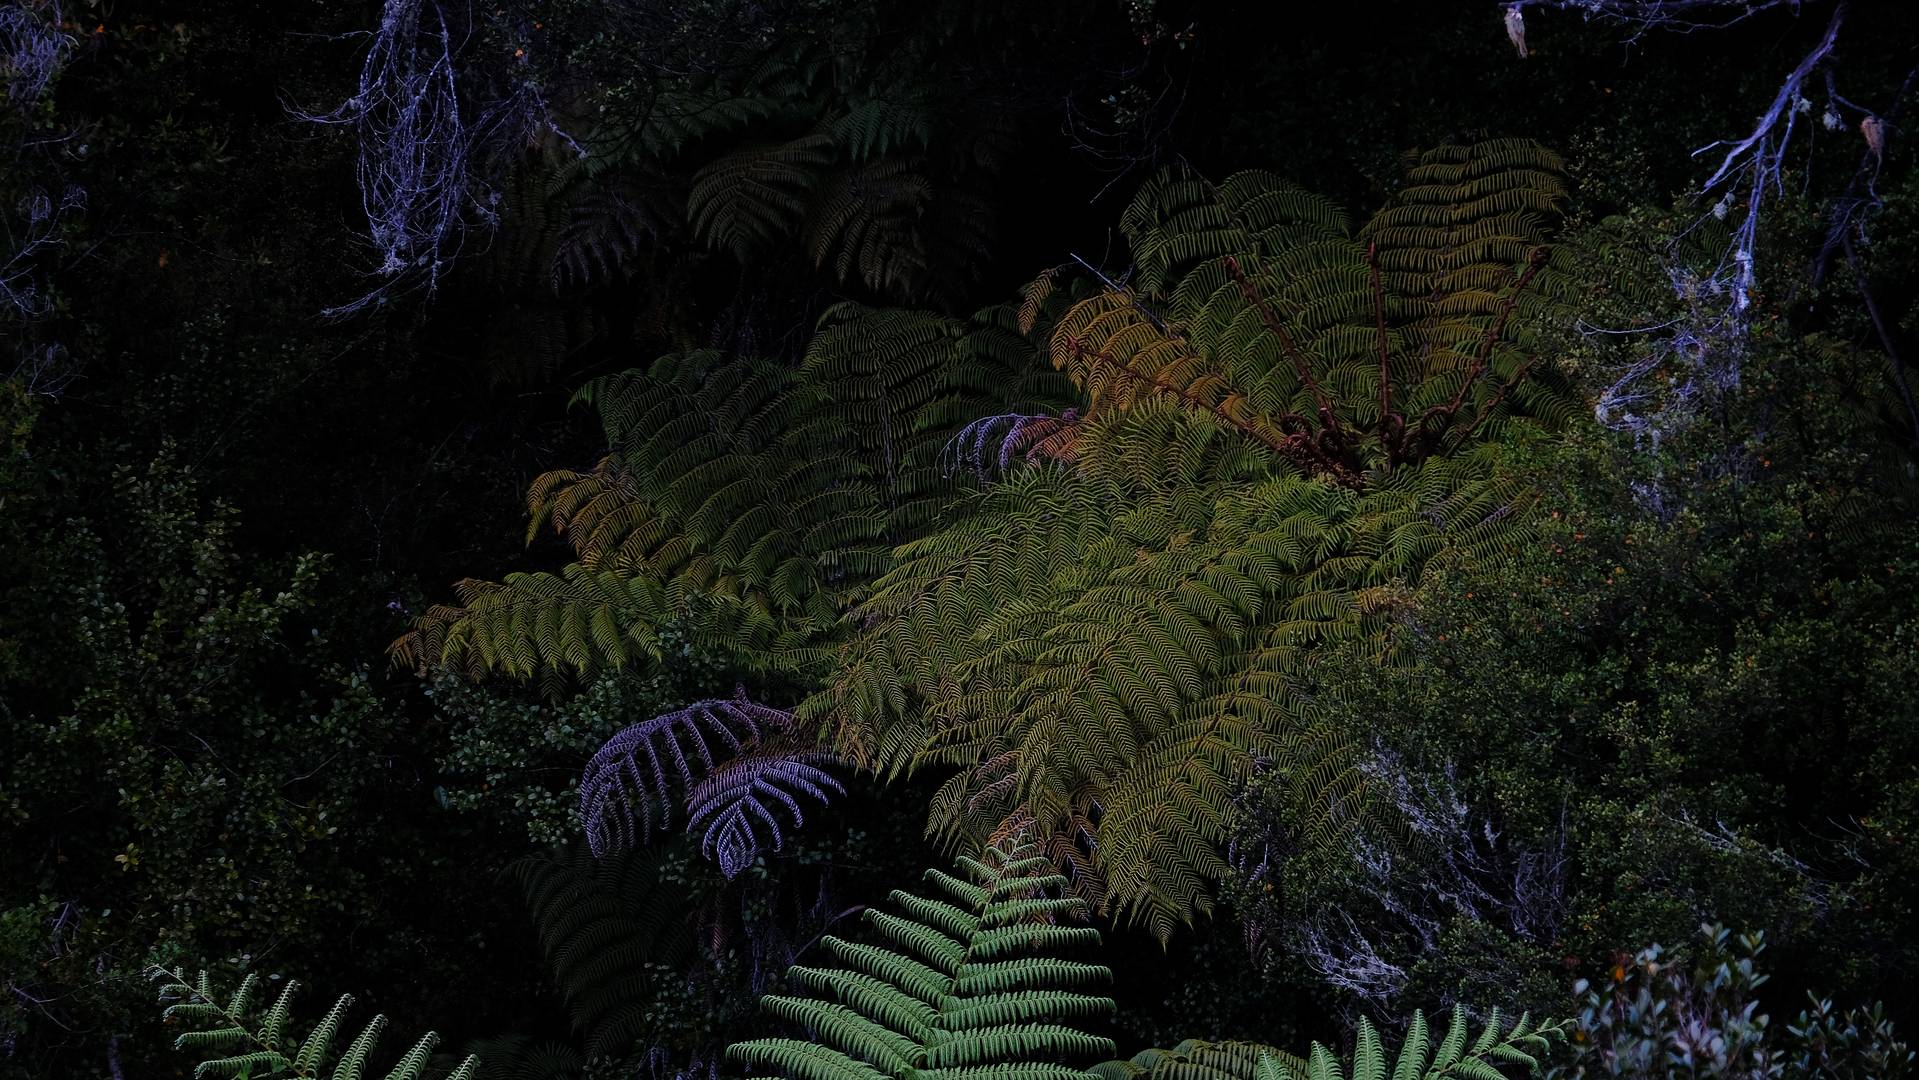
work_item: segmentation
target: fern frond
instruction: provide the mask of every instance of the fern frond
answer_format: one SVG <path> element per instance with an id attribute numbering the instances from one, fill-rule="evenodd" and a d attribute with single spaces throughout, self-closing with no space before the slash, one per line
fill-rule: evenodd
<path id="1" fill-rule="evenodd" d="M 200 1058 L 194 1069 L 194 1077 L 300 1077 L 317 1077 L 331 1065 L 333 1080 L 357 1080 L 366 1074 L 376 1043 L 387 1024 L 385 1016 L 376 1016 L 363 1025 L 345 1051 L 333 1059 L 330 1049 L 353 999 L 343 995 L 302 1040 L 294 1041 L 288 1033 L 290 1005 L 298 984 L 290 981 L 271 1006 L 260 1012 L 252 996 L 261 981 L 249 972 L 222 1006 L 214 995 L 210 979 L 204 971 L 191 985 L 180 973 L 157 967 L 149 970 L 149 976 L 161 983 L 160 1000 L 167 1006 L 162 1015 L 166 1022 L 205 1025 L 179 1035 L 175 1046 Z M 391 1066 L 387 1080 L 423 1080 L 439 1036 L 428 1031 Z M 472 1080 L 478 1067 L 478 1058 L 468 1057 L 443 1080 Z"/>
<path id="2" fill-rule="evenodd" d="M 676 788 L 686 793 L 690 830 L 704 829 L 702 847 L 730 879 L 751 863 L 763 849 L 779 849 L 784 841 L 775 807 L 783 807 L 796 828 L 802 821 L 801 796 L 824 802 L 845 789 L 819 766 L 833 759 L 818 751 L 781 751 L 770 747 L 771 739 L 792 733 L 793 714 L 740 699 L 703 701 L 622 729 L 607 741 L 588 764 L 581 783 L 581 816 L 594 854 L 604 854 L 645 842 L 672 817 Z"/>
<path id="3" fill-rule="evenodd" d="M 1387 1080 L 1389 1063 L 1391 1080 L 1441 1080 L 1448 1077 L 1493 1080 L 1538 1074 L 1543 1054 L 1568 1033 L 1570 1020 L 1535 1025 L 1524 1015 L 1508 1028 L 1497 1009 L 1490 1013 L 1476 1038 L 1471 1039 L 1466 1010 L 1455 1008 L 1446 1035 L 1437 1048 L 1430 1042 L 1425 1015 L 1415 1012 L 1395 1058 L 1377 1028 L 1363 1017 L 1358 1022 L 1352 1055 L 1344 1062 L 1325 1045 L 1315 1043 L 1307 1057 L 1301 1058 L 1259 1043 L 1186 1041 L 1170 1049 L 1149 1049 L 1126 1061 L 1109 1061 L 1094 1069 L 1105 1080 Z"/>
<path id="4" fill-rule="evenodd" d="M 462 668 L 475 677 L 497 671 L 522 680 L 557 672 L 579 677 L 656 661 L 658 628 L 669 619 L 689 628 L 696 638 L 771 663 L 837 631 L 846 606 L 886 565 L 892 545 L 925 531 L 969 478 L 944 471 L 939 454 L 957 431 L 981 413 L 1051 406 L 1064 400 L 1064 380 L 1036 362 L 1034 349 L 1011 328 L 1011 313 L 990 309 L 969 320 L 843 304 L 826 312 L 800 369 L 702 352 L 666 356 L 653 365 L 589 383 L 577 398 L 599 411 L 612 451 L 589 471 L 556 470 L 539 477 L 529 490 L 530 536 L 549 526 L 569 540 L 579 560 L 558 574 L 511 575 L 503 583 L 461 582 L 461 604 L 432 607 L 390 650 L 396 661 L 417 668 Z"/>
<path id="5" fill-rule="evenodd" d="M 920 103 L 872 96 L 854 100 L 832 126 L 833 134 L 854 161 L 885 157 L 901 151 L 924 151 L 934 139 L 932 118 Z"/>
<path id="6" fill-rule="evenodd" d="M 1000 1078 L 1007 1080 L 1088 1080 L 1092 1074 L 1060 1064 L 1060 1059 L 1111 1054 L 1112 1043 L 1065 1022 L 1110 1014 L 1112 1001 L 1069 989 L 1111 977 L 1105 969 L 1055 958 L 1057 948 L 1097 940 L 1097 931 L 1038 921 L 1049 907 L 1034 907 L 1059 881 L 1030 843 L 989 848 L 980 860 L 961 860 L 963 877 L 933 876 L 958 903 L 894 893 L 894 902 L 904 915 L 869 910 L 866 922 L 884 945 L 854 945 L 828 936 L 822 944 L 854 970 L 791 969 L 788 984 L 813 996 L 770 995 L 761 1002 L 766 1014 L 806 1028 L 810 1039 L 768 1038 L 733 1044 L 728 1057 L 751 1066 L 771 1068 L 790 1080 L 905 1080 L 909 1077 Z"/>
<path id="7" fill-rule="evenodd" d="M 687 204 L 689 219 L 696 235 L 715 247 L 730 250 L 744 262 L 796 230 L 812 192 L 833 156 L 833 139 L 829 132 L 816 131 L 786 142 L 751 144 L 719 157 L 693 174 Z"/>
<path id="8" fill-rule="evenodd" d="M 589 1054 L 619 1053 L 651 1032 L 645 1013 L 659 997 L 684 990 L 677 975 L 700 956 L 688 892 L 656 849 L 597 858 L 587 853 L 530 856 L 512 864 L 548 966 Z"/>
<path id="9" fill-rule="evenodd" d="M 1491 1010 L 1476 1037 L 1471 1037 L 1466 1011 L 1455 1008 L 1445 1037 L 1436 1048 L 1430 1045 L 1424 1015 L 1416 1012 L 1392 1070 L 1392 1080 L 1438 1080 L 1449 1077 L 1493 1080 L 1538 1074 L 1543 1054 L 1568 1033 L 1570 1020 L 1535 1025 L 1524 1015 L 1508 1027 L 1497 1009 Z M 1318 1043 L 1303 1068 L 1294 1058 L 1291 1063 L 1275 1055 L 1262 1057 L 1258 1071 L 1261 1080 L 1386 1080 L 1387 1052 L 1381 1035 L 1364 1017 L 1359 1021 L 1355 1049 L 1349 1065 L 1343 1068 L 1337 1056 Z"/>
<path id="10" fill-rule="evenodd" d="M 794 829 L 805 823 L 799 797 L 804 796 L 823 804 L 846 792 L 841 783 L 819 765 L 837 761 L 831 755 L 819 752 L 779 753 L 759 752 L 742 755 L 708 773 L 687 795 L 689 830 L 702 830 L 702 850 L 729 879 L 748 867 L 762 850 L 780 850 L 784 842 L 778 807 L 784 807 Z"/>
<path id="11" fill-rule="evenodd" d="M 657 580 L 589 569 L 575 564 L 560 574 L 514 574 L 497 583 L 469 580 L 456 584 L 460 606 L 435 605 L 416 621 L 415 628 L 388 649 L 397 662 L 423 671 L 429 668 L 464 669 L 476 679 L 493 669 L 524 680 L 548 669 L 579 674 L 624 668 L 660 654 L 656 627 L 685 607 Z"/>

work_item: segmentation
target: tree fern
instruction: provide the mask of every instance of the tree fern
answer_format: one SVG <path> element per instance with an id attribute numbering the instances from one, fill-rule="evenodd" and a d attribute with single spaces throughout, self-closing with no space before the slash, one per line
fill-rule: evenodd
<path id="1" fill-rule="evenodd" d="M 335 1043 L 344 1033 L 345 1018 L 354 1001 L 345 995 L 299 1039 L 293 1037 L 292 1003 L 299 985 L 291 980 L 264 1010 L 256 996 L 263 986 L 258 976 L 249 973 L 230 994 L 217 994 L 205 971 L 192 983 L 173 971 L 156 968 L 150 974 L 162 984 L 160 994 L 165 1022 L 195 1026 L 178 1037 L 175 1047 L 199 1057 L 194 1077 L 317 1077 L 330 1067 L 333 1080 L 359 1080 L 366 1074 L 387 1020 L 377 1015 L 360 1028 L 343 1050 L 336 1050 Z M 422 1080 L 439 1037 L 428 1031 L 399 1058 L 386 1075 L 389 1080 Z M 468 1057 L 443 1080 L 473 1080 L 479 1067 L 478 1057 Z"/>
<path id="2" fill-rule="evenodd" d="M 1051 424 L 1030 415 L 988 418 L 960 431 L 948 459 L 1016 468 L 993 488 L 960 497 L 939 530 L 905 545 L 850 618 L 862 631 L 839 651 L 835 675 L 799 712 L 828 729 L 843 755 L 886 776 L 931 767 L 950 771 L 930 810 L 929 832 L 976 842 L 1016 822 L 1031 823 L 1109 915 L 1145 921 L 1160 937 L 1211 908 L 1212 883 L 1229 871 L 1223 853 L 1232 790 L 1259 758 L 1281 763 L 1313 842 L 1334 843 L 1366 811 L 1349 736 L 1317 727 L 1293 687 L 1313 648 L 1327 642 L 1378 637 L 1408 584 L 1436 559 L 1489 559 L 1525 539 L 1529 493 L 1499 475 L 1497 442 L 1522 424 L 1551 429 L 1573 408 L 1521 331 L 1559 287 L 1543 233 L 1562 192 L 1551 155 L 1523 143 L 1440 150 L 1421 158 L 1406 192 L 1354 238 L 1341 212 L 1265 173 L 1240 174 L 1218 185 L 1174 171 L 1146 186 L 1121 220 L 1138 264 L 1134 287 L 1108 286 L 1059 314 L 1050 333 L 1052 359 L 1087 395 L 1086 412 Z M 1035 320 L 1055 292 L 1028 296 Z"/>
<path id="3" fill-rule="evenodd" d="M 434 609 L 394 651 L 402 660 L 529 676 L 643 663 L 658 650 L 652 628 L 670 617 L 766 666 L 825 678 L 795 714 L 847 760 L 885 776 L 932 767 L 948 774 L 928 814 L 931 833 L 973 844 L 1028 826 L 1106 914 L 1145 921 L 1159 936 L 1211 910 L 1233 787 L 1261 757 L 1281 763 L 1315 842 L 1336 842 L 1363 809 L 1347 743 L 1308 717 L 1294 687 L 1315 646 L 1378 636 L 1410 584 L 1435 560 L 1493 558 L 1526 538 L 1529 493 L 1501 476 L 1499 444 L 1527 429 L 1550 430 L 1576 407 L 1528 336 L 1562 288 L 1545 233 L 1562 192 L 1552 155 L 1524 143 L 1438 150 L 1420 159 L 1407 190 L 1355 236 L 1339 210 L 1262 172 L 1217 183 L 1173 171 L 1148 184 L 1121 219 L 1139 268 L 1132 287 L 1048 286 L 972 320 L 854 307 L 829 311 L 798 369 L 709 353 L 680 355 L 588 386 L 613 450 L 593 471 L 549 473 L 531 490 L 535 529 L 553 524 L 579 559 L 561 573 L 462 585 L 465 603 Z M 1045 329 L 1051 361 L 1084 395 L 1076 412 L 1043 379 L 1021 327 Z M 760 817 L 744 804 L 713 839 L 718 852 Z"/>
<path id="4" fill-rule="evenodd" d="M 839 1080 L 916 1077 L 937 1080 L 989 1075 L 1007 1080 L 1079 1080 L 1092 1075 L 1065 1063 L 1112 1053 L 1112 1043 L 1075 1025 L 1110 1014 L 1113 1001 L 1083 991 L 1111 977 L 1104 967 L 1060 958 L 1057 952 L 1098 942 L 1097 930 L 1061 924 L 1085 907 L 1080 901 L 1055 895 L 1066 880 L 1051 872 L 1050 861 L 1031 843 L 1011 842 L 987 849 L 980 860 L 961 859 L 958 875 L 929 871 L 934 897 L 893 892 L 894 913 L 869 910 L 865 918 L 880 944 L 860 944 L 827 935 L 819 947 L 842 967 L 797 966 L 788 971 L 787 984 L 806 995 L 769 995 L 761 1001 L 766 1015 L 803 1029 L 806 1037 L 763 1038 L 735 1044 L 728 1053 L 733 1060 L 795 1080 Z"/>

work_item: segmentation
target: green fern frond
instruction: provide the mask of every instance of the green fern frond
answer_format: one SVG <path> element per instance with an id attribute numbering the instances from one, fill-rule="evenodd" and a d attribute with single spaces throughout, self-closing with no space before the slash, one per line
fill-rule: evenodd
<path id="1" fill-rule="evenodd" d="M 1315 1043 L 1307 1057 L 1301 1058 L 1259 1043 L 1187 1041 L 1169 1049 L 1149 1049 L 1128 1060 L 1106 1062 L 1093 1070 L 1104 1080 L 1440 1080 L 1497 1080 L 1538 1074 L 1543 1056 L 1568 1033 L 1569 1020 L 1534 1025 L 1526 1015 L 1507 1027 L 1498 1009 L 1492 1010 L 1474 1037 L 1465 1010 L 1455 1009 L 1444 1036 L 1435 1047 L 1423 1012 L 1414 1012 L 1396 1057 L 1388 1050 L 1387 1041 L 1368 1019 L 1359 1019 L 1352 1055 L 1344 1062 L 1326 1046 Z"/>
<path id="2" fill-rule="evenodd" d="M 1223 257 L 1284 250 L 1307 241 L 1344 237 L 1351 231 L 1347 213 L 1331 201 L 1300 188 L 1265 170 L 1241 171 L 1217 186 L 1187 169 L 1163 171 L 1146 184 L 1122 214 L 1119 226 L 1131 245 L 1139 269 L 1138 288 L 1147 297 L 1164 297 L 1194 266 Z"/>
<path id="3" fill-rule="evenodd" d="M 550 527 L 567 539 L 579 560 L 557 574 L 510 575 L 504 582 L 461 582 L 459 605 L 434 606 L 391 650 L 396 661 L 414 667 L 461 667 L 476 677 L 495 671 L 523 679 L 559 672 L 577 677 L 652 662 L 658 655 L 657 629 L 668 619 L 689 627 L 698 639 L 775 660 L 836 631 L 845 608 L 888 563 L 892 546 L 930 528 L 954 493 L 973 483 L 941 460 L 956 431 L 983 412 L 1053 407 L 1064 399 L 1064 382 L 1011 327 L 1011 314 L 993 308 L 971 319 L 843 304 L 828 311 L 799 368 L 702 352 L 670 355 L 650 366 L 590 382 L 577 398 L 598 410 L 612 451 L 589 471 L 557 470 L 538 477 L 529 490 L 530 537 Z"/>
<path id="4" fill-rule="evenodd" d="M 1112 1043 L 1068 1023 L 1110 1015 L 1114 1003 L 1076 988 L 1109 980 L 1106 968 L 1056 958 L 1057 950 L 1097 942 L 1097 931 L 1047 921 L 1055 915 L 1084 911 L 1082 904 L 1047 899 L 1060 881 L 1032 844 L 1011 844 L 987 849 L 981 860 L 961 860 L 962 877 L 932 872 L 928 876 L 950 900 L 893 893 L 894 904 L 904 916 L 869 910 L 865 919 L 882 944 L 854 944 L 829 935 L 820 944 L 848 969 L 792 968 L 787 984 L 812 996 L 768 995 L 761 1003 L 766 1014 L 806 1028 L 810 1039 L 765 1038 L 732 1045 L 728 1057 L 753 1067 L 770 1068 L 790 1080 L 903 1080 L 908 1077 L 993 1078 L 1007 1080 L 1088 1080 L 1091 1074 L 1058 1063 L 1112 1053 Z"/>
<path id="5" fill-rule="evenodd" d="M 161 1016 L 165 1022 L 200 1025 L 178 1036 L 175 1047 L 198 1057 L 194 1077 L 246 1077 L 262 1080 L 271 1077 L 318 1077 L 331 1065 L 333 1080 L 358 1080 L 365 1076 L 379 1038 L 387 1023 L 385 1016 L 376 1016 L 363 1025 L 344 1052 L 333 1058 L 332 1048 L 353 998 L 343 995 L 301 1041 L 289 1035 L 290 1004 L 299 984 L 291 981 L 262 1014 L 251 997 L 261 982 L 255 974 L 246 975 L 223 1007 L 215 996 L 205 971 L 191 985 L 180 973 L 156 967 L 148 975 L 161 983 L 160 1000 L 167 1005 Z M 392 1064 L 386 1080 L 425 1080 L 433 1049 L 440 1037 L 428 1031 Z M 479 1059 L 469 1056 L 442 1080 L 474 1080 Z"/>
<path id="6" fill-rule="evenodd" d="M 657 628 L 663 620 L 689 608 L 682 595 L 673 594 L 658 579 L 594 571 L 575 564 L 560 574 L 515 574 L 498 583 L 469 580 L 456 584 L 461 606 L 435 606 L 417 621 L 415 629 L 389 647 L 395 661 L 420 670 L 431 668 L 463 669 L 476 678 L 495 670 L 523 680 L 548 670 L 580 674 L 624 668 L 658 656 Z"/>
<path id="7" fill-rule="evenodd" d="M 925 151 L 935 138 L 933 120 L 924 106 L 916 102 L 876 97 L 863 97 L 850 103 L 844 113 L 832 123 L 833 134 L 852 159 L 860 161 L 884 157 L 902 151 Z"/>
<path id="8" fill-rule="evenodd" d="M 686 206 L 694 234 L 713 246 L 732 252 L 744 262 L 796 231 L 810 197 L 827 165 L 833 160 L 833 140 L 830 132 L 816 131 L 786 142 L 751 144 L 716 158 L 693 175 Z"/>
<path id="9" fill-rule="evenodd" d="M 688 892 L 657 850 L 641 850 L 600 859 L 585 853 L 528 856 L 510 867 L 522 891 L 549 968 L 590 1055 L 619 1053 L 649 1032 L 643 1012 L 699 953 Z"/>
<path id="10" fill-rule="evenodd" d="M 1441 1080 L 1446 1077 L 1467 1080 L 1503 1080 L 1510 1076 L 1529 1076 L 1538 1074 L 1543 1056 L 1566 1035 L 1570 1020 L 1535 1025 L 1524 1014 L 1508 1028 L 1497 1008 L 1490 1012 L 1476 1037 L 1472 1035 L 1465 1010 L 1455 1009 L 1446 1033 L 1436 1048 L 1431 1045 L 1424 1014 L 1416 1012 L 1390 1074 L 1392 1080 Z M 1317 1043 L 1305 1064 L 1272 1055 L 1262 1056 L 1256 1074 L 1258 1080 L 1387 1080 L 1389 1056 L 1381 1035 L 1364 1017 L 1359 1021 L 1355 1049 L 1349 1064 L 1344 1067 L 1329 1049 Z"/>

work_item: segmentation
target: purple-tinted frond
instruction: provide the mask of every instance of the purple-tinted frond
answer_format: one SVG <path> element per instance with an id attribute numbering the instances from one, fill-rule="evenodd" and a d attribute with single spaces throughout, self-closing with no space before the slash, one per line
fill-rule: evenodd
<path id="1" fill-rule="evenodd" d="M 669 823 L 677 789 L 692 789 L 701 778 L 714 773 L 717 764 L 753 750 L 769 735 L 791 730 L 792 714 L 740 698 L 703 701 L 630 726 L 615 734 L 597 751 L 585 770 L 581 786 L 581 815 L 592 851 L 598 856 L 643 842 Z"/>
<path id="2" fill-rule="evenodd" d="M 750 754 L 736 759 L 708 775 L 688 796 L 689 832 L 703 828 L 702 853 L 717 862 L 726 877 L 731 878 L 752 864 L 762 850 L 780 850 L 784 839 L 775 805 L 784 806 L 794 828 L 804 825 L 800 796 L 826 804 L 832 796 L 846 793 L 840 782 L 816 764 L 832 760 L 818 751 L 787 754 Z"/>
<path id="3" fill-rule="evenodd" d="M 945 471 L 949 475 L 963 469 L 983 477 L 996 469 L 1002 473 L 1011 468 L 1016 458 L 1030 462 L 1071 458 L 1081 419 L 1076 409 L 1068 409 L 1058 416 L 1007 413 L 987 417 L 968 423 L 944 448 Z"/>

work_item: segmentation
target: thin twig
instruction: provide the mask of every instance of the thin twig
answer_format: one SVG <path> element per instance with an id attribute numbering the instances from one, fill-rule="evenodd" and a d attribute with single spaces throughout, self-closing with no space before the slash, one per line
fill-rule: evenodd
<path id="1" fill-rule="evenodd" d="M 1913 434 L 1913 448 L 1919 451 L 1919 407 L 1906 377 L 1905 366 L 1867 281 L 1864 269 L 1857 256 L 1851 237 L 1847 235 L 1843 240 L 1843 246 L 1849 263 L 1855 274 L 1858 290 L 1885 351 L 1891 379 L 1898 391 L 1907 411 Z"/>

